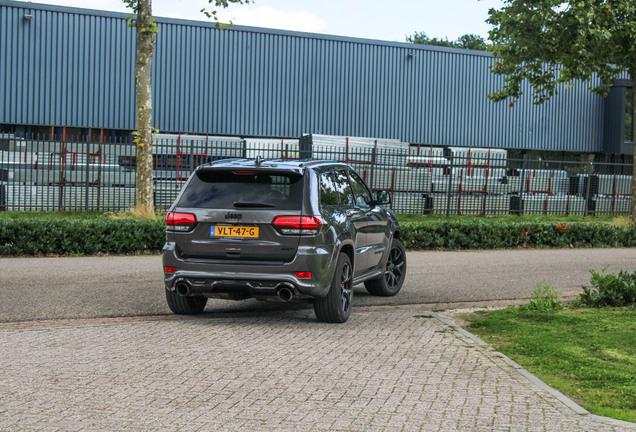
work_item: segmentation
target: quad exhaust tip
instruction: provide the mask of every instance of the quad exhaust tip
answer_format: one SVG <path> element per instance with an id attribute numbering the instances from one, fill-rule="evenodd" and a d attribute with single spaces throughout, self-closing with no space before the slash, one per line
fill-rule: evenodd
<path id="1" fill-rule="evenodd" d="M 290 302 L 293 298 L 293 294 L 292 290 L 288 287 L 287 286 L 283 286 L 283 287 L 279 289 L 277 293 L 278 293 L 279 298 L 284 302 Z"/>
<path id="2" fill-rule="evenodd" d="M 177 282 L 175 289 L 176 289 L 176 293 L 181 296 L 184 297 L 188 296 L 191 292 L 191 288 L 189 284 L 185 282 L 179 282 L 178 284 Z"/>

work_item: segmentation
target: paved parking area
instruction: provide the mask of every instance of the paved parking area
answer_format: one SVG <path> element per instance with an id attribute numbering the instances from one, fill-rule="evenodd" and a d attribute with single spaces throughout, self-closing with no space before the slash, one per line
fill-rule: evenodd
<path id="1" fill-rule="evenodd" d="M 189 318 L 171 316 L 29 323 L 0 324 L 0 431 L 107 431 L 122 430 L 146 431 L 275 430 L 392 431 L 611 431 L 636 430 L 636 426 L 616 423 L 596 417 L 579 415 L 494 353 L 417 307 L 406 308 L 355 309 L 349 322 L 340 326 L 317 323 L 311 310 L 223 314 Z"/>

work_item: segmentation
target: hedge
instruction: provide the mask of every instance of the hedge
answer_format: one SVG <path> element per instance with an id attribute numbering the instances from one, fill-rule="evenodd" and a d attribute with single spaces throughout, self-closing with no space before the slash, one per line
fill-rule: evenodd
<path id="1" fill-rule="evenodd" d="M 402 241 L 407 249 L 438 250 L 525 248 L 563 248 L 572 247 L 576 248 L 593 247 L 636 247 L 636 224 L 623 227 L 600 223 L 573 223 L 569 224 L 542 222 L 514 222 L 472 218 L 463 220 L 434 220 L 402 224 Z"/>
<path id="2" fill-rule="evenodd" d="M 160 251 L 165 242 L 164 221 L 124 219 L 70 220 L 10 219 L 0 219 L 0 256 L 25 255 L 92 255 L 98 253 L 115 254 L 124 254 L 145 251 Z"/>
<path id="3" fill-rule="evenodd" d="M 402 223 L 402 242 L 408 250 L 440 250 L 528 248 L 636 247 L 636 224 L 624 227 L 600 223 L 589 224 L 585 223 L 559 224 L 555 223 L 517 222 L 467 218 L 460 220 L 430 220 Z M 114 219 L 76 220 L 0 219 L 0 256 L 41 255 L 91 255 L 99 253 L 110 254 L 126 254 L 147 251 L 159 252 L 165 241 L 164 222 L 154 220 Z"/>

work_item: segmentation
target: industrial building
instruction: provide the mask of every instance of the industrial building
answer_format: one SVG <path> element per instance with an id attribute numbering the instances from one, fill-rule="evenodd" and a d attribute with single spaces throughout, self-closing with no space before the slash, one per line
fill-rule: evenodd
<path id="1" fill-rule="evenodd" d="M 633 130 L 625 123 L 626 97 L 632 84 L 626 79 L 617 81 L 606 99 L 593 94 L 583 84 L 560 89 L 560 94 L 541 106 L 533 105 L 530 90 L 511 109 L 506 102 L 496 104 L 485 98 L 503 83 L 488 70 L 494 59 L 488 52 L 238 26 L 228 30 L 218 30 L 202 17 L 201 21 L 160 18 L 154 59 L 153 92 L 154 126 L 163 132 L 245 137 L 296 138 L 308 133 L 398 140 L 405 143 L 438 146 L 458 146 L 624 155 L 633 154 Z M 134 67 L 136 31 L 127 27 L 128 14 L 0 0 L 0 132 L 28 138 L 40 133 L 55 141 L 71 136 L 89 136 L 91 140 L 112 140 L 128 136 L 135 127 Z"/>
<path id="2" fill-rule="evenodd" d="M 488 52 L 238 26 L 218 31 L 211 22 L 160 18 L 153 65 L 153 124 L 160 132 L 153 144 L 155 207 L 167 210 L 196 165 L 220 158 L 239 157 L 292 158 L 328 158 L 348 163 L 356 169 L 373 190 L 390 190 L 395 212 L 492 216 L 510 214 L 606 215 L 628 213 L 631 200 L 633 129 L 627 120 L 632 91 L 627 75 L 615 82 L 607 99 L 597 96 L 583 84 L 558 89 L 560 94 L 541 106 L 532 105 L 531 89 L 511 108 L 508 103 L 492 103 L 486 96 L 502 86 L 502 79 L 489 72 L 495 58 Z M 134 67 L 136 44 L 136 30 L 127 27 L 128 14 L 0 0 L 0 210 L 120 210 L 135 206 L 136 148 L 130 136 L 135 127 Z"/>

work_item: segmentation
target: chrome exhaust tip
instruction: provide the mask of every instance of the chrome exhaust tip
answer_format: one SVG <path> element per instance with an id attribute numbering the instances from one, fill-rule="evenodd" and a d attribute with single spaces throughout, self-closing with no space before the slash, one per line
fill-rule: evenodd
<path id="1" fill-rule="evenodd" d="M 283 287 L 279 289 L 277 293 L 279 298 L 284 302 L 290 302 L 293 298 L 293 294 L 292 290 L 288 287 Z"/>
<path id="2" fill-rule="evenodd" d="M 185 282 L 178 282 L 176 285 L 175 289 L 177 294 L 183 297 L 189 296 L 191 292 L 191 288 L 189 284 Z"/>

